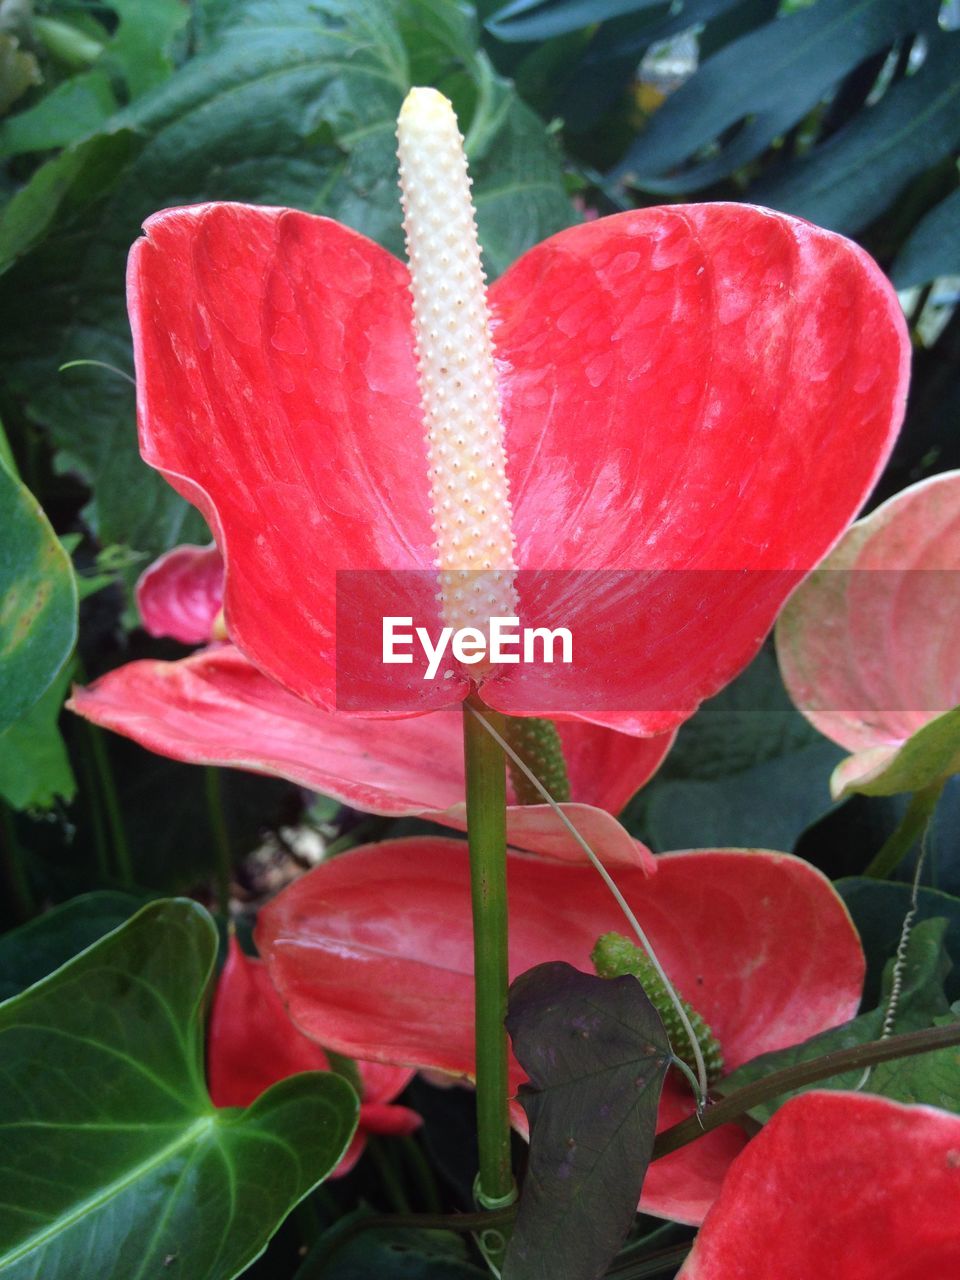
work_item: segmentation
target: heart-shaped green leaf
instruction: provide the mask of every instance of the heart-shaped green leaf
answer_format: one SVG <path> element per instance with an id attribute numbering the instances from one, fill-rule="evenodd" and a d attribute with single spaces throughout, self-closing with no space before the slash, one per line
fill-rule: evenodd
<path id="1" fill-rule="evenodd" d="M 0 654 L 0 731 L 4 730 L 30 708 L 48 688 L 74 648 L 77 625 L 77 592 L 70 559 L 57 539 L 36 499 L 5 465 L 0 463 Z"/>
<path id="2" fill-rule="evenodd" d="M 245 1110 L 215 1110 L 204 1084 L 202 1052 L 204 997 L 216 953 L 217 935 L 211 918 L 196 904 L 183 899 L 155 902 L 42 981 L 0 1006 L 0 1272 L 6 1280 L 66 1280 L 143 1280 L 159 1276 L 190 1280 L 232 1280 L 259 1254 L 288 1211 L 336 1166 L 355 1128 L 359 1104 L 353 1091 L 339 1076 L 311 1073 L 281 1081 Z"/>

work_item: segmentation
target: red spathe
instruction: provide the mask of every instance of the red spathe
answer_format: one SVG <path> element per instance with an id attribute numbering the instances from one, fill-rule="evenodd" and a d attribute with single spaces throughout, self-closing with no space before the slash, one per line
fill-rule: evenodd
<path id="1" fill-rule="evenodd" d="M 838 1092 L 811 1092 L 785 1104 L 731 1166 L 718 1197 L 679 1276 L 687 1280 L 945 1280 L 960 1275 L 960 1117 L 928 1107 L 906 1106 L 875 1096 Z"/>
<path id="2" fill-rule="evenodd" d="M 303 877 L 265 908 L 258 923 L 258 944 L 293 1018 L 309 1033 L 339 1052 L 473 1076 L 473 961 L 467 850 L 461 841 L 420 838 L 369 846 L 338 857 Z M 862 950 L 846 909 L 826 878 L 808 864 L 789 855 L 757 851 L 713 850 L 661 855 L 655 877 L 627 868 L 616 876 L 673 982 L 714 1028 L 730 1069 L 759 1054 L 790 1045 L 851 1018 L 858 1008 L 864 968 Z M 589 972 L 591 947 L 602 932 L 624 929 L 622 915 L 593 869 L 508 855 L 511 978 L 540 962 L 561 959 Z M 730 1126 L 652 1166 L 641 1206 L 650 1212 L 697 1223 L 712 1202 L 729 1161 L 744 1142 L 740 1131 Z M 668 1079 L 660 1127 L 690 1112 L 689 1088 Z M 513 1088 L 524 1078 L 518 1065 L 512 1063 Z"/>
<path id="3" fill-rule="evenodd" d="M 904 409 L 909 347 L 898 299 L 874 263 L 851 242 L 790 217 L 744 204 L 714 204 L 638 210 L 562 232 L 524 255 L 490 290 L 519 570 L 519 585 L 523 625 L 568 625 L 576 635 L 576 667 L 537 663 L 498 668 L 480 687 L 485 702 L 509 714 L 579 715 L 641 735 L 669 731 L 751 659 L 799 575 L 815 567 L 857 512 L 890 451 Z M 261 669 L 316 706 L 333 707 L 337 694 L 336 575 L 339 570 L 415 570 L 405 599 L 402 575 L 375 573 L 352 609 L 372 627 L 388 613 L 439 621 L 431 583 L 435 555 L 405 267 L 376 244 L 334 222 L 288 210 L 209 204 L 156 214 L 130 256 L 128 291 L 138 377 L 138 410 L 143 456 L 205 512 L 227 564 L 226 613 L 231 637 Z M 467 696 L 470 670 L 447 660 L 436 680 L 424 681 L 418 668 L 364 662 L 350 671 L 353 710 L 371 716 L 404 716 L 444 707 Z M 627 571 L 627 578 L 586 572 L 579 590 L 560 571 Z"/>

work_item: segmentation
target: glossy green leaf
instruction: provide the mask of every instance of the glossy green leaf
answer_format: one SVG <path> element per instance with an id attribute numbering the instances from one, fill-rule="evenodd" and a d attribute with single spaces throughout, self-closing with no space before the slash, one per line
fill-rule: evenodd
<path id="1" fill-rule="evenodd" d="M 0 936 L 0 1000 L 6 1000 L 44 978 L 127 920 L 144 906 L 144 900 L 131 894 L 109 891 L 98 891 L 77 897 Z"/>
<path id="2" fill-rule="evenodd" d="M 92 481 L 95 496 L 88 514 L 100 538 L 154 554 L 178 541 L 203 541 L 202 525 L 172 488 L 142 464 L 137 450 L 133 388 L 101 368 L 56 369 L 67 360 L 90 358 L 130 369 L 130 342 L 123 295 L 125 256 L 144 218 L 161 207 L 215 198 L 288 205 L 337 217 L 399 252 L 402 242 L 394 137 L 396 115 L 414 69 L 419 80 L 451 89 L 469 135 L 479 111 L 483 143 L 473 156 L 480 231 L 492 274 L 500 271 L 529 244 L 573 221 L 555 145 L 509 85 L 497 79 L 477 47 L 477 33 L 460 8 L 439 6 L 461 17 L 439 21 L 429 0 L 337 0 L 307 9 L 299 0 L 222 0 L 198 10 L 198 55 L 113 120 L 111 127 L 128 126 L 145 143 L 105 200 L 72 225 L 70 237 L 53 234 L 41 250 L 8 273 L 0 294 L 0 325 L 4 333 L 6 387 L 53 436 L 61 465 Z"/>
<path id="3" fill-rule="evenodd" d="M 211 918 L 192 901 L 169 900 L 152 904 L 41 982 L 0 1006 L 0 1123 L 4 1154 L 0 1183 L 0 1274 L 12 1280 L 73 1280 L 86 1274 L 101 1280 L 138 1280 L 169 1275 L 187 1280 L 232 1280 L 258 1255 L 289 1210 L 336 1166 L 354 1129 L 358 1110 L 356 1095 L 339 1076 L 311 1073 L 281 1081 L 245 1110 L 215 1110 L 207 1096 L 202 1069 L 204 995 L 216 953 L 217 935 Z"/>
<path id="4" fill-rule="evenodd" d="M 723 178 L 762 153 L 780 135 L 804 117 L 834 85 L 869 56 L 888 47 L 905 33 L 911 34 L 924 25 L 935 27 L 938 8 L 937 0 L 819 0 L 815 5 L 784 14 L 723 48 L 671 95 L 626 153 L 616 175 L 649 191 L 675 194 L 697 190 Z M 698 161 L 697 154 L 723 136 L 715 154 Z M 675 176 L 669 172 L 686 162 L 694 162 Z"/>
<path id="5" fill-rule="evenodd" d="M 506 1023 L 517 1059 L 529 1076 L 529 1083 L 520 1086 L 519 1097 L 530 1121 L 530 1154 L 518 1212 L 503 1270 L 504 1280 L 555 1280 L 561 1258 L 563 1280 L 593 1280 L 603 1274 L 630 1229 L 651 1153 L 662 1084 L 671 1059 L 670 1045 L 660 1019 L 639 983 L 631 975 L 605 980 L 559 962 L 537 965 L 512 983 Z"/>
<path id="6" fill-rule="evenodd" d="M 771 174 L 751 187 L 751 198 L 844 234 L 854 234 L 883 212 L 909 181 L 951 154 L 960 142 L 960 32 L 932 38 L 925 60 L 917 72 L 890 88 L 877 104 L 860 113 L 848 126 L 778 175 Z"/>
<path id="7" fill-rule="evenodd" d="M 0 464 L 0 733 L 17 720 L 44 694 L 72 652 L 77 632 L 77 593 L 72 565 L 40 506 L 28 489 L 4 466 Z"/>
<path id="8" fill-rule="evenodd" d="M 902 1033 L 944 1024 L 960 1018 L 960 1011 L 953 1012 L 944 993 L 944 981 L 951 964 L 944 945 L 947 921 L 935 917 L 915 925 L 908 944 L 902 984 L 893 1030 Z M 878 1064 L 872 1068 L 866 1090 L 898 1101 L 931 1105 L 960 1112 L 960 1056 L 956 1046 L 912 1057 Z M 885 971 L 881 1001 L 878 1007 L 841 1027 L 825 1032 L 799 1045 L 759 1057 L 739 1068 L 717 1086 L 727 1093 L 775 1071 L 838 1050 L 881 1038 L 894 967 L 891 959 Z M 798 1093 L 811 1088 L 853 1089 L 858 1086 L 862 1073 L 858 1070 L 807 1086 Z M 795 1092 L 756 1106 L 750 1114 L 763 1123 Z"/>
<path id="9" fill-rule="evenodd" d="M 895 260 L 891 273 L 894 284 L 899 289 L 925 284 L 939 276 L 960 275 L 960 187 L 927 213 L 916 226 Z"/>
<path id="10" fill-rule="evenodd" d="M 75 794 L 76 785 L 66 748 L 58 724 L 71 677 L 72 664 L 68 663 L 37 702 L 0 734 L 0 797 L 17 810 L 50 808 L 56 799 L 69 802 Z"/>

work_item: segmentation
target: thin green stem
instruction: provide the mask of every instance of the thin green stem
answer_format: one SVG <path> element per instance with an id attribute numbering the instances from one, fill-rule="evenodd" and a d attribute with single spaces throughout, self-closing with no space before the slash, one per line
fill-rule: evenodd
<path id="1" fill-rule="evenodd" d="M 409 1168 L 421 1202 L 427 1212 L 438 1214 L 443 1211 L 439 1189 L 431 1167 L 417 1139 L 412 1136 L 406 1135 L 396 1139 L 396 1146 L 403 1156 L 405 1163 Z"/>
<path id="2" fill-rule="evenodd" d="M 127 837 L 112 770 L 101 730 L 88 721 L 85 723 L 109 831 L 119 880 L 124 887 L 132 887 L 135 882 Z"/>
<path id="3" fill-rule="evenodd" d="M 940 780 L 935 783 L 914 793 L 911 798 L 906 813 L 897 828 L 886 841 L 864 872 L 865 876 L 878 879 L 886 879 L 892 874 L 925 832 L 931 820 L 944 785 L 944 781 Z"/>
<path id="4" fill-rule="evenodd" d="M 701 1047 L 678 993 L 659 961 L 646 934 L 616 883 L 588 843 L 541 782 L 509 744 L 501 731 L 488 719 L 472 708 L 468 702 L 465 708 L 494 740 L 503 752 L 524 774 L 583 850 L 620 908 L 635 934 L 667 993 L 688 1039 L 697 1069 L 696 1076 L 698 1103 L 702 1104 L 706 1097 L 708 1084 L 706 1067 Z"/>
<path id="5" fill-rule="evenodd" d="M 713 1102 L 700 1112 L 661 1132 L 655 1140 L 652 1159 L 656 1160 L 694 1141 L 703 1135 L 743 1115 L 753 1107 L 814 1083 L 837 1075 L 881 1062 L 960 1045 L 960 1024 L 954 1024 L 898 1035 L 836 1051 L 771 1073 Z"/>
<path id="6" fill-rule="evenodd" d="M 229 835 L 224 808 L 220 770 L 208 765 L 205 769 L 205 785 L 208 816 L 213 842 L 216 861 L 216 876 L 218 911 L 225 918 L 229 917 L 230 909 L 233 862 Z"/>
<path id="7" fill-rule="evenodd" d="M 377 1170 L 377 1174 L 392 1207 L 400 1214 L 406 1215 L 411 1213 L 411 1207 L 404 1188 L 403 1183 L 386 1151 L 382 1140 L 375 1136 L 367 1136 L 366 1150 Z"/>
<path id="8" fill-rule="evenodd" d="M 506 864 L 506 764 L 495 739 L 487 731 L 487 727 L 502 728 L 502 717 L 484 708 L 475 710 L 468 701 L 464 710 L 464 731 L 467 829 L 470 858 L 474 940 L 475 984 L 476 1077 L 479 1156 L 478 1200 L 487 1207 L 498 1206 L 515 1191 L 511 1168 L 508 1098 L 508 1046 L 504 1022 L 507 1011 L 508 963 Z"/>
<path id="9" fill-rule="evenodd" d="M 91 753 L 82 750 L 77 754 L 82 778 L 84 795 L 93 831 L 93 846 L 99 880 L 103 884 L 111 883 L 113 878 L 110 866 L 109 844 L 97 782 L 97 774 L 91 759 Z"/>
<path id="10" fill-rule="evenodd" d="M 0 803 L 0 849 L 2 849 L 2 861 L 9 888 L 13 910 L 17 919 L 22 922 L 32 918 L 37 910 L 25 865 L 24 852 L 17 837 L 13 815 L 9 807 L 5 804 Z"/>

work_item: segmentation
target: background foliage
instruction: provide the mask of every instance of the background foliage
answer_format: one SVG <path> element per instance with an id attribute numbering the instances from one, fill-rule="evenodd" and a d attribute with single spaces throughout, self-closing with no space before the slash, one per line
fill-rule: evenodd
<path id="1" fill-rule="evenodd" d="M 928 474 L 960 465 L 960 186 L 960 5 L 950 0 L 480 0 L 121 0 L 2 0 L 0 10 L 0 413 L 9 442 L 0 459 L 0 651 L 0 780 L 4 927 L 13 928 L 52 904 L 71 902 L 0 949 L 0 980 L 8 993 L 45 973 L 127 917 L 151 892 L 184 891 L 212 903 L 216 867 L 232 861 L 233 895 L 249 908 L 310 859 L 311 842 L 354 831 L 358 817 L 276 781 L 188 768 L 153 756 L 60 712 L 71 679 L 87 679 L 133 657 L 181 652 L 139 630 L 130 587 L 151 558 L 179 542 L 207 539 L 199 516 L 138 459 L 130 342 L 123 301 L 124 258 L 146 215 L 165 206 L 217 198 L 289 205 L 338 218 L 398 252 L 401 244 L 393 129 L 398 106 L 411 83 L 432 83 L 451 95 L 466 132 L 487 266 L 494 276 L 529 245 L 584 216 L 677 200 L 745 200 L 774 206 L 854 237 L 876 256 L 902 293 L 916 348 L 906 428 L 876 500 Z M 847 883 L 844 891 L 869 937 L 873 1009 L 904 901 L 898 886 L 865 887 L 856 878 L 903 813 L 900 800 L 830 802 L 826 779 L 839 754 L 792 710 L 768 652 L 685 727 L 663 771 L 627 811 L 630 826 L 657 849 L 742 843 L 798 851 Z M 276 1274 L 296 1275 L 472 1276 L 461 1242 L 406 1238 L 402 1250 L 371 1231 L 344 1244 L 333 1272 L 320 1245 L 284 1272 L 291 1242 L 282 1232 L 272 1248 Z M 932 835 L 924 915 L 960 919 L 960 792 L 953 783 L 940 805 Z M 462 1120 L 456 1100 L 423 1096 L 429 1145 L 450 1190 L 473 1159 L 431 1135 Z"/>

